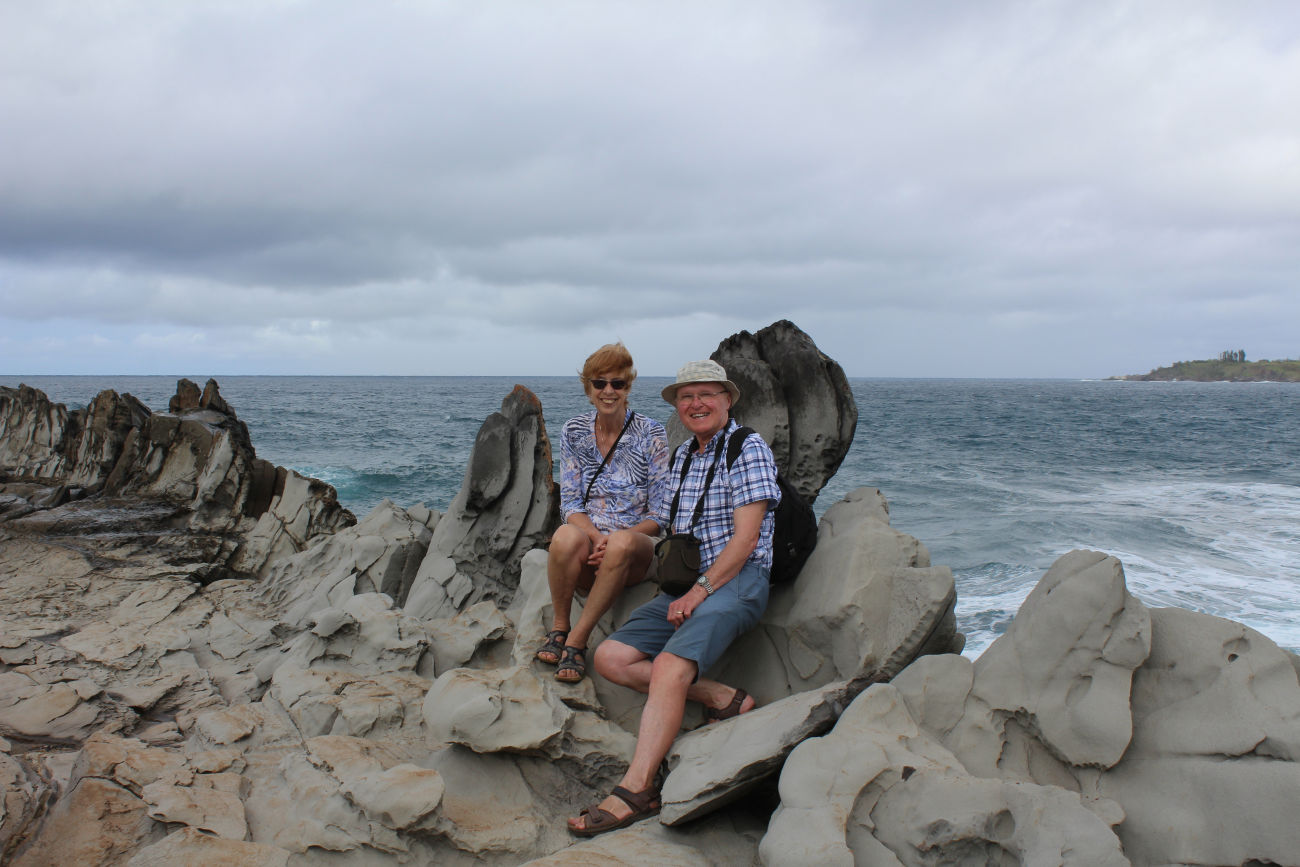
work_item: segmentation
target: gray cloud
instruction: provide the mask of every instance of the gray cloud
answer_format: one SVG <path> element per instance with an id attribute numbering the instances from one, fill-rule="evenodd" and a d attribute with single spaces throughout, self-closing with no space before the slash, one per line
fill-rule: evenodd
<path id="1" fill-rule="evenodd" d="M 758 2 L 701 4 L 508 3 L 474 6 L 438 4 L 6 4 L 0 8 L 0 292 L 4 299 L 0 367 L 37 372 L 184 357 L 289 371 L 364 358 L 364 372 L 461 373 L 491 339 L 505 373 L 525 367 L 557 338 L 603 342 L 616 327 L 645 341 L 664 374 L 734 330 L 792 317 L 857 375 L 1103 375 L 1195 355 L 1243 344 L 1255 354 L 1293 355 L 1300 252 L 1300 16 L 1289 3 L 1154 2 L 929 4 Z"/>

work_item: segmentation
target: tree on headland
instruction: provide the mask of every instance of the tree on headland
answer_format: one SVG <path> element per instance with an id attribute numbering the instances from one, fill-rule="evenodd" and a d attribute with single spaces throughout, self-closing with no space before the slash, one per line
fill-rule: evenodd
<path id="1" fill-rule="evenodd" d="M 1246 363 L 1246 353 L 1243 348 L 1242 350 L 1231 350 L 1220 352 L 1219 360 L 1225 362 Z"/>

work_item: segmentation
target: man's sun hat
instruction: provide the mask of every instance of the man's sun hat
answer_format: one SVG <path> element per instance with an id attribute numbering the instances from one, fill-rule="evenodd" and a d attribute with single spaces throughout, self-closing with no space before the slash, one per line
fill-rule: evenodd
<path id="1" fill-rule="evenodd" d="M 740 399 L 740 391 L 736 384 L 730 381 L 724 368 L 713 360 L 690 361 L 679 369 L 676 381 L 663 389 L 661 394 L 666 403 L 675 404 L 677 392 L 681 386 L 699 383 L 720 383 L 731 395 L 733 407 Z"/>

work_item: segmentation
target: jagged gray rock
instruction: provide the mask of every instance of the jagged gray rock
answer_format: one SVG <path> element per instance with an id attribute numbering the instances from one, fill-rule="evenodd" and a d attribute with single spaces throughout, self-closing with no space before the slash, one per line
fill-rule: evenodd
<path id="1" fill-rule="evenodd" d="M 104 541 L 121 544 L 123 535 L 152 540 L 144 544 L 166 546 L 165 563 L 192 562 L 191 576 L 200 581 L 261 574 L 271 559 L 301 550 L 316 536 L 330 534 L 356 522 L 338 503 L 332 487 L 256 458 L 246 427 L 220 395 L 213 379 L 195 401 L 196 385 L 183 379 L 171 404 L 175 413 L 152 413 L 136 398 L 105 390 L 83 410 L 69 411 L 33 388 L 0 388 L 0 492 L 5 495 L 6 530 L 67 539 L 70 545 L 84 539 L 95 554 Z"/>
<path id="2" fill-rule="evenodd" d="M 380 745 L 366 739 L 337 736 L 320 736 L 308 740 L 307 748 L 313 764 L 339 779 L 341 792 L 349 798 L 369 820 L 399 831 L 421 830 L 439 808 L 445 794 L 445 783 L 437 771 L 398 761 Z"/>
<path id="3" fill-rule="evenodd" d="M 891 684 L 874 685 L 853 701 L 829 735 L 805 741 L 790 754 L 780 780 L 781 805 L 773 815 L 760 849 L 764 865 L 771 867 L 873 863 L 911 865 L 943 863 L 1000 864 L 1123 865 L 1128 864 L 1109 825 L 1077 794 L 1053 787 L 976 778 L 965 770 L 957 758 L 914 722 L 900 693 Z"/>
<path id="4" fill-rule="evenodd" d="M 231 840 L 207 834 L 189 827 L 184 827 L 160 841 L 142 849 L 127 862 L 127 867 L 175 867 L 179 865 L 225 865 L 229 867 L 287 867 L 290 852 L 281 848 L 258 843 Z"/>
<path id="5" fill-rule="evenodd" d="M 1133 673 L 1148 655 L 1151 637 L 1150 616 L 1144 605 L 1126 590 L 1122 567 L 1116 559 L 1098 552 L 1078 551 L 1061 556 L 1026 599 L 1009 629 L 975 662 L 969 697 L 960 697 L 965 709 L 950 727 L 945 725 L 944 742 L 974 775 L 1060 784 L 1062 775 L 1046 770 L 1064 765 L 1113 767 L 1128 747 L 1133 723 L 1128 701 Z M 938 706 L 943 695 L 926 689 L 909 691 Z M 898 686 L 908 693 L 906 680 Z"/>
<path id="6" fill-rule="evenodd" d="M 736 810 L 723 814 L 715 814 L 710 822 L 671 829 L 652 818 L 597 838 L 574 843 L 553 854 L 525 862 L 524 867 L 643 867 L 647 865 L 665 865 L 669 867 L 714 867 L 718 865 L 741 865 L 758 864 L 758 842 L 765 828 L 764 816 L 743 810 Z"/>
<path id="7" fill-rule="evenodd" d="M 330 535 L 317 544 L 273 561 L 258 586 L 259 592 L 268 603 L 284 613 L 288 622 L 301 626 L 312 612 L 329 607 L 336 607 L 352 595 L 376 592 L 386 594 L 400 605 L 404 602 L 420 565 L 426 555 L 432 534 L 429 524 L 436 526 L 438 516 L 434 512 L 424 521 L 418 521 L 388 500 L 384 500 L 358 524 Z"/>
<path id="8" fill-rule="evenodd" d="M 527 668 L 486 672 L 467 669 L 454 669 L 439 676 L 429 688 L 424 704 L 424 720 L 431 744 L 451 743 L 466 746 L 480 753 L 505 752 L 533 752 L 557 758 L 562 755 L 561 740 L 574 713 L 560 701 L 546 696 L 549 684 Z"/>
<path id="9" fill-rule="evenodd" d="M 667 825 L 677 825 L 711 813 L 742 796 L 759 783 L 779 771 L 787 755 L 799 744 L 830 729 L 841 714 L 853 694 L 848 684 L 842 682 L 785 698 L 720 724 L 704 726 L 681 736 L 675 742 L 668 758 L 670 771 L 663 784 L 661 821 Z"/>
<path id="10" fill-rule="evenodd" d="M 504 652 L 494 656 L 494 651 L 505 647 L 507 638 L 513 635 L 513 624 L 503 611 L 491 602 L 484 601 L 471 606 L 453 618 L 425 623 L 431 642 L 431 652 L 420 672 L 436 677 L 454 668 L 466 667 L 476 662 L 478 668 L 501 668 L 508 664 L 508 654 Z"/>
<path id="11" fill-rule="evenodd" d="M 781 320 L 752 334 L 744 330 L 722 341 L 710 357 L 721 364 L 741 390 L 741 399 L 733 409 L 734 418 L 758 431 L 772 448 L 778 467 L 804 498 L 811 504 L 827 481 L 833 476 L 852 444 L 858 418 L 856 403 L 842 367 L 819 350 L 811 338 L 788 320 Z M 676 426 L 671 440 L 674 444 L 686 438 Z"/>
<path id="12" fill-rule="evenodd" d="M 1175 609 L 1151 611 L 1128 593 L 1119 561 L 1098 552 L 1076 551 L 1059 558 L 1026 600 L 1010 628 L 975 662 L 954 656 L 929 656 L 916 661 L 889 684 L 872 687 L 840 718 L 823 748 L 810 740 L 793 751 L 781 774 L 782 803 L 762 844 L 765 864 L 786 864 L 894 857 L 901 863 L 929 863 L 936 858 L 987 860 L 1010 856 L 1022 863 L 1248 864 L 1292 862 L 1300 840 L 1287 811 L 1300 793 L 1300 686 L 1289 655 L 1254 630 L 1220 619 Z M 911 751 L 862 771 L 858 758 L 888 755 L 894 739 Z M 830 810 L 818 801 L 828 789 L 834 792 Z"/>
<path id="13" fill-rule="evenodd" d="M 23 385 L 16 389 L 0 386 L 0 472 L 9 477 L 23 478 L 82 489 L 99 490 L 118 463 L 130 432 L 143 426 L 150 415 L 150 410 L 134 397 L 107 390 L 96 396 L 84 410 L 68 411 L 64 405 L 51 403 L 43 392 Z"/>
<path id="14" fill-rule="evenodd" d="M 886 500 L 876 489 L 860 487 L 826 510 L 820 523 L 817 545 L 795 583 L 773 587 L 768 608 L 758 627 L 740 638 L 712 673 L 718 680 L 743 686 L 763 703 L 838 681 L 849 681 L 858 692 L 870 683 L 890 679 L 919 655 L 959 650 L 964 640 L 955 630 L 955 585 L 949 568 L 931 565 L 927 549 L 917 540 L 890 527 Z"/>
<path id="15" fill-rule="evenodd" d="M 1122 803 L 1127 820 L 1117 829 L 1126 854 L 1136 863 L 1294 864 L 1300 851 L 1300 830 L 1293 817 L 1300 789 L 1300 688 L 1286 652 L 1256 630 L 1221 618 L 1178 609 L 1151 609 L 1151 653 L 1132 680 L 1133 739 L 1121 761 L 1096 779 L 1096 793 Z"/>
<path id="16" fill-rule="evenodd" d="M 0 862 L 9 863 L 14 851 L 26 832 L 41 812 L 45 802 L 54 796 L 48 782 L 42 779 L 40 773 L 21 758 L 7 755 L 12 744 L 0 737 Z"/>
<path id="17" fill-rule="evenodd" d="M 550 446 L 539 400 L 528 389 L 518 385 L 502 402 L 501 410 L 488 418 L 478 433 L 460 491 L 438 523 L 427 554 L 416 575 L 404 607 L 421 620 L 449 618 L 473 604 L 486 599 L 507 607 L 519 583 L 520 562 L 529 549 L 545 546 L 558 522 L 558 490 L 554 482 Z"/>

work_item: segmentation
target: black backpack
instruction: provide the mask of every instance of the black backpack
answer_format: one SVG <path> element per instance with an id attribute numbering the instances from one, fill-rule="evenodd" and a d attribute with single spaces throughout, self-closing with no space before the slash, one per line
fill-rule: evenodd
<path id="1" fill-rule="evenodd" d="M 812 508 L 782 474 L 778 471 L 777 482 L 782 496 L 774 514 L 773 563 L 769 579 L 772 584 L 793 583 L 816 545 L 818 525 Z M 731 469 L 749 436 L 755 432 L 751 427 L 741 426 L 733 432 L 727 446 L 727 469 Z"/>

